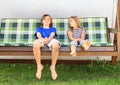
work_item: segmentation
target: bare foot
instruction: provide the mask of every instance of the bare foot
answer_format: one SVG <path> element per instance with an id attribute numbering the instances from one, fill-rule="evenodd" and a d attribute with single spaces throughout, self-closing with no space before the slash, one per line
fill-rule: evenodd
<path id="1" fill-rule="evenodd" d="M 76 57 L 76 52 L 70 52 L 70 55 Z"/>
<path id="2" fill-rule="evenodd" d="M 43 69 L 43 66 L 41 65 L 37 67 L 36 78 L 40 80 L 41 78 L 41 73 Z"/>
<path id="3" fill-rule="evenodd" d="M 83 45 L 84 50 L 88 50 L 91 44 L 89 40 L 86 40 L 86 41 Z"/>
<path id="4" fill-rule="evenodd" d="M 50 66 L 51 76 L 53 80 L 56 80 L 57 76 L 57 74 L 54 67 L 52 66 Z"/>

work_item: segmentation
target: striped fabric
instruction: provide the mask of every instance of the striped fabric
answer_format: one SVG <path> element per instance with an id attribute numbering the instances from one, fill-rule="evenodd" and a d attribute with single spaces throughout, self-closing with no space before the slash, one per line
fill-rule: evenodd
<path id="1" fill-rule="evenodd" d="M 33 19 L 25 18 L 4 18 L 2 19 L 1 19 L 0 36 L 0 46 L 32 46 L 34 39 L 34 35 L 35 29 L 36 27 L 40 27 L 40 19 L 35 19 L 31 18 Z M 81 23 L 82 27 L 84 27 L 86 31 L 86 39 L 89 39 L 91 42 L 93 47 L 94 46 L 110 46 L 114 44 L 112 43 L 108 43 L 107 38 L 108 40 L 107 36 L 108 32 L 107 34 L 107 25 L 106 18 L 95 18 L 91 17 L 93 18 L 80 18 Z M 69 19 L 59 18 L 55 19 L 53 19 L 53 26 L 56 27 L 57 31 L 57 39 L 61 42 L 62 46 L 69 46 L 70 44 L 70 40 L 68 39 L 67 32 L 69 29 Z"/>

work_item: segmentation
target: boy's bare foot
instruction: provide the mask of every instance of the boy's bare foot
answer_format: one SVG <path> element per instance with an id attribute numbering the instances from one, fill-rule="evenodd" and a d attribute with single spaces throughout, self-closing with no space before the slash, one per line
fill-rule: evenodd
<path id="1" fill-rule="evenodd" d="M 81 46 L 85 49 L 83 50 L 88 50 L 91 44 L 89 40 L 85 40 L 87 41 Z"/>
<path id="2" fill-rule="evenodd" d="M 70 52 L 70 55 L 76 57 L 76 52 Z"/>
<path id="3" fill-rule="evenodd" d="M 36 78 L 40 80 L 41 78 L 41 73 L 43 69 L 43 66 L 41 65 L 37 67 Z"/>
<path id="4" fill-rule="evenodd" d="M 50 66 L 51 76 L 53 80 L 56 80 L 57 78 L 57 74 L 54 67 L 52 66 Z"/>

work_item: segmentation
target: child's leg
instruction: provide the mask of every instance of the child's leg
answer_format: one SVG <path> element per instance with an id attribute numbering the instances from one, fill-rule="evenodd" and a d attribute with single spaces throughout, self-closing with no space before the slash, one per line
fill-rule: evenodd
<path id="1" fill-rule="evenodd" d="M 54 39 L 52 39 L 48 45 L 52 51 L 52 63 L 50 67 L 51 75 L 53 80 L 56 80 L 57 76 L 57 74 L 55 68 L 57 61 L 59 53 L 60 43 L 58 40 Z"/>
<path id="2" fill-rule="evenodd" d="M 41 54 L 40 47 L 42 46 L 42 42 L 38 41 L 40 40 L 35 40 L 33 44 L 33 53 L 36 61 L 37 67 L 36 78 L 39 79 L 41 78 L 41 72 L 43 68 L 42 64 L 41 63 Z"/>
<path id="3" fill-rule="evenodd" d="M 76 41 L 72 41 L 71 44 L 71 50 L 70 55 L 72 56 L 76 56 L 76 50 L 77 42 Z"/>
<path id="4" fill-rule="evenodd" d="M 71 50 L 70 55 L 72 56 L 76 56 L 76 46 L 75 45 L 71 45 Z"/>
<path id="5" fill-rule="evenodd" d="M 86 40 L 82 41 L 85 43 L 82 43 L 82 48 L 83 46 L 84 50 L 88 50 L 91 44 L 92 43 L 88 40 L 84 41 Z"/>

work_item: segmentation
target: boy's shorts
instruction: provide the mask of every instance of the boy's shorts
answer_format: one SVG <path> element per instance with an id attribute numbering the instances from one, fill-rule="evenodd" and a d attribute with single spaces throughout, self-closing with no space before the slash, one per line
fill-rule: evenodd
<path id="1" fill-rule="evenodd" d="M 61 48 L 61 44 L 57 39 L 53 39 L 46 45 L 51 49 L 49 50 L 53 49 L 51 47 L 54 42 L 58 42 L 58 43 L 60 46 Z M 42 46 L 44 46 L 44 42 L 41 40 L 37 40 L 42 43 Z"/>

